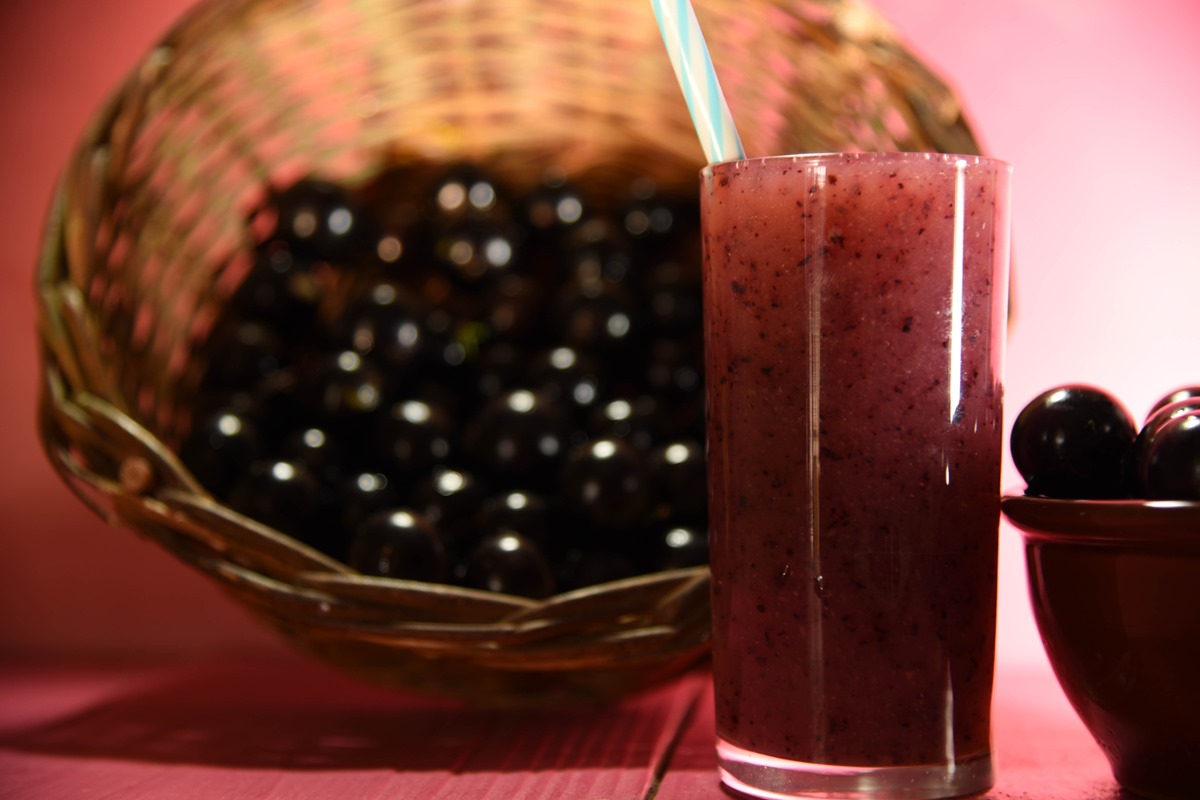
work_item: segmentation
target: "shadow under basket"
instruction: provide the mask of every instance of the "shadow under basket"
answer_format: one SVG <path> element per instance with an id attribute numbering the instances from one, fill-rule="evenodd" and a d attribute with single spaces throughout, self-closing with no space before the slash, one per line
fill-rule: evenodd
<path id="1" fill-rule="evenodd" d="M 359 186 L 394 164 L 480 163 L 517 190 L 531 187 L 552 167 L 600 198 L 626 188 L 635 176 L 651 176 L 664 190 L 695 196 L 702 154 L 647 2 L 596 5 L 572 0 L 327 0 L 213 0 L 197 6 L 152 49 L 99 113 L 66 167 L 50 216 L 37 278 L 42 385 L 38 431 L 49 459 L 69 487 L 108 523 L 133 529 L 206 575 L 303 651 L 374 683 L 496 706 L 608 700 L 660 683 L 705 659 L 710 635 L 708 572 L 703 568 L 662 572 L 588 588 L 538 601 L 441 585 L 368 577 L 218 503 L 175 455 L 203 370 L 203 344 L 249 267 L 255 245 L 245 221 L 271 190 L 308 173 Z M 952 92 L 905 51 L 887 25 L 862 3 L 765 0 L 700 0 L 695 4 L 748 153 L 757 154 L 853 149 L 979 152 Z"/>

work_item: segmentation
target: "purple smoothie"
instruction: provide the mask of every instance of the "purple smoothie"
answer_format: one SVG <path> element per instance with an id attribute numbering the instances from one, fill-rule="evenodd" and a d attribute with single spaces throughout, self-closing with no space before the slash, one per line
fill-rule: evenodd
<path id="1" fill-rule="evenodd" d="M 723 744 L 796 763 L 865 767 L 976 764 L 977 779 L 990 784 L 990 706 L 993 669 L 1002 424 L 1001 374 L 1007 289 L 1007 166 L 984 158 L 893 154 L 771 158 L 711 167 L 703 177 L 712 585 L 718 734 Z"/>

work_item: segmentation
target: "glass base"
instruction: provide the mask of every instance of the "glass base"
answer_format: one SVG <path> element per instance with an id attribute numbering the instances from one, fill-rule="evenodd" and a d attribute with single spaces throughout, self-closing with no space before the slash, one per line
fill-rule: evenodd
<path id="1" fill-rule="evenodd" d="M 757 754 L 730 744 L 718 738 L 717 749 L 721 780 L 725 786 L 739 794 L 767 800 L 790 800 L 794 798 L 817 798 L 821 800 L 932 800 L 982 794 L 992 787 L 995 778 L 989 753 L 956 763 L 909 766 L 865 767 L 806 763 Z"/>

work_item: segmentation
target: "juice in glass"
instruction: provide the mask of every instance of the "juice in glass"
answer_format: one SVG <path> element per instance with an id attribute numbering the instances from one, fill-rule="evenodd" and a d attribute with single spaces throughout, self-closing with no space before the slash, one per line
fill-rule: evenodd
<path id="1" fill-rule="evenodd" d="M 1002 432 L 1002 366 L 1007 304 L 1009 166 L 971 155 L 863 153 L 775 157 L 711 165 L 702 172 L 714 670 L 721 779 L 733 789 L 755 796 L 938 798 L 984 791 L 993 783 L 990 740 Z"/>

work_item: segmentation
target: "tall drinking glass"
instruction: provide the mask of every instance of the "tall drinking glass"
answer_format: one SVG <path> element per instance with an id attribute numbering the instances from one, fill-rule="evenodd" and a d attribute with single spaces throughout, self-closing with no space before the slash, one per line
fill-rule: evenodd
<path id="1" fill-rule="evenodd" d="M 759 797 L 944 798 L 985 791 L 994 781 L 990 747 L 1002 431 L 1002 365 L 1006 323 L 1010 166 L 992 159 L 939 154 L 862 153 L 771 157 L 712 165 L 702 172 L 714 670 L 721 779 L 735 791 Z"/>

